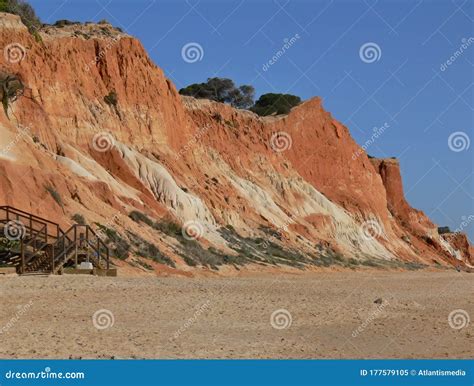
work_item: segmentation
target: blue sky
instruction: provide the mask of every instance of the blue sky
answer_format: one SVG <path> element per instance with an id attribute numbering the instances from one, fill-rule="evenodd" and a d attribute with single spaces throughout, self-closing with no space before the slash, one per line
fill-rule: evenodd
<path id="1" fill-rule="evenodd" d="M 473 165 L 474 133 L 473 129 L 474 89 L 474 2 L 469 0 L 455 1 L 404 0 L 318 1 L 196 1 L 124 0 L 31 0 L 42 21 L 51 23 L 59 19 L 97 21 L 104 18 L 140 39 L 152 58 L 179 88 L 215 76 L 232 78 L 237 84 L 253 84 L 258 95 L 268 92 L 285 92 L 298 95 L 305 99 L 315 96 L 323 97 L 325 108 L 348 127 L 356 141 L 361 145 L 371 138 L 374 127 L 389 126 L 366 150 L 370 154 L 379 157 L 397 156 L 400 160 L 406 195 L 411 205 L 424 211 L 437 223 L 456 229 L 474 213 Z M 189 43 L 198 43 L 204 53 L 193 63 L 183 60 L 182 47 Z M 274 64 L 264 71 L 263 66 L 283 47 L 286 38 L 299 37 Z M 360 52 L 361 47 L 368 42 L 375 57 Z M 474 220 L 464 229 L 474 241 Z"/>

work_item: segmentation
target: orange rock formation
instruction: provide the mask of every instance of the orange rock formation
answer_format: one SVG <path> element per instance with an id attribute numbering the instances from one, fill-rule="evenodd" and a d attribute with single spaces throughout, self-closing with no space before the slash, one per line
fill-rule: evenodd
<path id="1" fill-rule="evenodd" d="M 129 247 L 127 260 L 115 262 L 126 271 L 155 269 L 165 273 L 188 271 L 204 266 L 226 270 L 228 264 L 293 266 L 299 268 L 335 264 L 350 266 L 364 265 L 401 266 L 405 263 L 470 266 L 473 262 L 472 249 L 464 235 L 440 237 L 436 227 L 421 211 L 411 208 L 404 198 L 398 161 L 370 159 L 351 138 L 349 130 L 325 111 L 319 98 L 308 100 L 284 116 L 262 118 L 248 111 L 234 109 L 227 105 L 180 96 L 175 87 L 149 58 L 139 41 L 105 24 L 70 25 L 59 28 L 48 26 L 40 31 L 41 41 L 36 41 L 16 15 L 0 14 L 0 47 L 10 46 L 3 59 L 2 72 L 19 76 L 27 88 L 24 95 L 10 106 L 10 119 L 2 112 L 0 116 L 0 202 L 49 217 L 66 226 L 74 213 L 82 214 L 88 221 L 116 231 Z M 151 244 L 159 250 L 159 256 L 150 262 L 142 247 Z M 165 267 L 160 256 L 170 258 L 177 269 Z M 129 217 L 134 210 L 146 214 L 146 220 Z M 116 105 L 103 99 L 112 93 L 117 95 Z M 185 238 L 174 223 L 189 231 Z"/>

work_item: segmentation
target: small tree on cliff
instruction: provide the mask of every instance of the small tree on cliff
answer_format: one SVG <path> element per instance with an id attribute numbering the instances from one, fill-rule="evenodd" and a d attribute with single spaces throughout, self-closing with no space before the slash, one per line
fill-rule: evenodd
<path id="1" fill-rule="evenodd" d="M 23 0 L 0 0 L 0 12 L 5 12 L 18 15 L 21 19 L 23 23 L 28 28 L 31 33 L 36 32 L 40 28 L 42 24 L 40 20 L 36 14 L 32 6 Z"/>
<path id="2" fill-rule="evenodd" d="M 297 96 L 289 94 L 283 94 L 267 93 L 269 94 L 264 94 L 257 100 L 255 104 L 250 110 L 254 112 L 259 115 L 264 116 L 276 114 L 288 114 L 292 107 L 296 106 L 301 103 L 301 98 Z"/>
<path id="3" fill-rule="evenodd" d="M 9 118 L 8 111 L 11 104 L 16 101 L 19 97 L 23 96 L 25 90 L 25 86 L 22 81 L 20 75 L 10 74 L 0 70 L 0 99 L 6 116 Z"/>
<path id="4" fill-rule="evenodd" d="M 209 78 L 206 83 L 192 84 L 184 88 L 179 91 L 180 94 L 194 97 L 200 99 L 207 99 L 224 103 L 229 103 L 234 107 L 246 109 L 252 106 L 255 92 L 254 87 L 249 85 L 243 85 L 237 88 L 231 79 L 214 77 L 216 78 Z"/>

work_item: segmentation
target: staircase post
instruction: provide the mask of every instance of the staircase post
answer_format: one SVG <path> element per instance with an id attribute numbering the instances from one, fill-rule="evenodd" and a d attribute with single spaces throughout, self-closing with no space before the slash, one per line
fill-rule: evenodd
<path id="1" fill-rule="evenodd" d="M 75 252 L 75 267 L 77 270 L 77 262 L 78 252 L 77 235 L 77 228 L 78 227 L 74 226 L 74 232 Z"/>
<path id="2" fill-rule="evenodd" d="M 22 275 L 25 271 L 25 255 L 24 244 L 23 239 L 20 239 L 20 245 L 21 261 L 21 265 L 20 272 Z"/>
<path id="3" fill-rule="evenodd" d="M 54 265 L 55 261 L 55 249 L 54 244 L 51 244 L 51 245 L 52 254 L 51 252 L 52 257 L 52 273 L 54 273 L 54 269 L 55 269 Z"/>

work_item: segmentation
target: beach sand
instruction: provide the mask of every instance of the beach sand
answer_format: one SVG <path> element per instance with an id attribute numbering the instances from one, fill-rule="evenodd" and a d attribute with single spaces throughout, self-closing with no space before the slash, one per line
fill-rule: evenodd
<path id="1" fill-rule="evenodd" d="M 354 272 L 348 271 L 290 275 L 257 275 L 244 277 L 188 278 L 110 278 L 72 275 L 41 277 L 0 277 L 0 358 L 300 358 L 474 358 L 474 275 L 449 271 L 384 272 L 380 271 Z"/>

